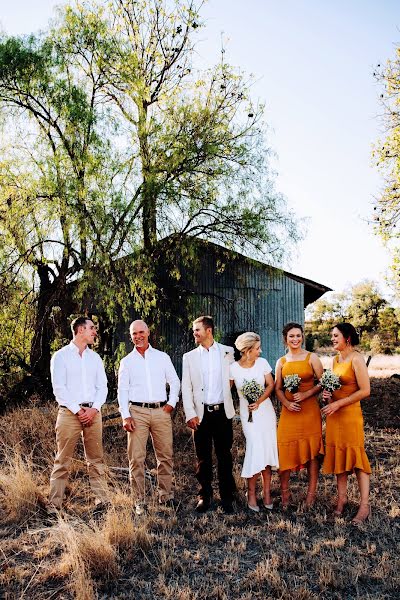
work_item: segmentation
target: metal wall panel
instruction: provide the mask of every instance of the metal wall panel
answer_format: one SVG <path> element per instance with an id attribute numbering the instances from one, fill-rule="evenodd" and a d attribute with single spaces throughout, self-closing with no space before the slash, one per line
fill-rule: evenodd
<path id="1" fill-rule="evenodd" d="M 165 316 L 161 318 L 160 328 L 161 336 L 155 345 L 169 353 L 180 375 L 182 354 L 194 347 L 191 326 L 192 319 L 202 314 L 209 314 L 213 316 L 216 324 L 216 338 L 232 346 L 236 336 L 245 331 L 256 331 L 261 337 L 263 355 L 274 369 L 276 361 L 284 352 L 281 331 L 284 324 L 290 320 L 304 324 L 304 285 L 288 277 L 281 271 L 234 254 L 223 268 L 215 246 L 211 245 L 209 252 L 203 252 L 198 266 L 191 268 L 181 268 L 181 276 L 180 285 L 185 292 L 182 297 L 182 312 L 178 315 L 171 314 L 171 309 L 166 301 L 162 312 Z M 129 326 L 120 326 L 116 334 L 117 341 L 126 340 L 126 336 L 121 335 Z"/>

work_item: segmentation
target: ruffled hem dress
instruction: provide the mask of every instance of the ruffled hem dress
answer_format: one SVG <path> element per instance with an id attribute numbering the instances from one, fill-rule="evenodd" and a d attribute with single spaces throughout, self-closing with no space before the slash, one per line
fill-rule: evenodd
<path id="1" fill-rule="evenodd" d="M 275 470 L 279 468 L 276 429 L 276 417 L 274 408 L 269 398 L 260 404 L 259 408 L 253 412 L 253 421 L 248 423 L 249 412 L 248 403 L 243 396 L 241 389 L 245 380 L 256 380 L 260 385 L 265 386 L 265 374 L 271 373 L 272 369 L 267 361 L 259 356 L 252 368 L 243 368 L 237 361 L 230 366 L 230 379 L 234 380 L 240 399 L 240 415 L 242 426 L 246 441 L 246 451 L 241 476 L 245 478 L 249 478 L 270 466 Z"/>
<path id="2" fill-rule="evenodd" d="M 324 448 L 322 436 L 322 421 L 317 396 L 313 396 L 300 403 L 301 411 L 297 412 L 289 411 L 284 405 L 282 408 L 278 428 L 278 443 L 280 470 L 297 470 L 304 467 L 309 461 L 324 454 Z M 287 361 L 285 356 L 281 358 L 282 380 L 288 375 L 298 374 L 301 379 L 298 392 L 306 392 L 315 386 L 315 375 L 310 360 L 310 352 L 304 359 L 297 361 Z M 293 401 L 293 394 L 286 390 L 285 394 L 286 400 Z"/>
<path id="3" fill-rule="evenodd" d="M 326 418 L 326 430 L 325 457 L 322 472 L 326 474 L 340 474 L 346 472 L 352 472 L 356 469 L 360 469 L 366 473 L 371 474 L 370 464 L 364 448 L 364 429 L 363 418 L 360 401 L 342 408 Z M 340 377 L 341 387 L 333 392 L 332 397 L 334 401 L 347 397 L 359 389 L 352 364 L 352 361 L 339 363 L 339 357 L 335 356 L 332 371 Z"/>

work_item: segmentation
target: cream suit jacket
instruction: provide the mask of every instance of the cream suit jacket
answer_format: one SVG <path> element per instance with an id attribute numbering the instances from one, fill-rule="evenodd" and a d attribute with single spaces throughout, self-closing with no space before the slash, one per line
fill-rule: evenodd
<path id="1" fill-rule="evenodd" d="M 204 414 L 204 403 L 205 399 L 203 378 L 201 362 L 200 347 L 197 348 L 183 355 L 182 395 L 184 411 L 185 411 L 186 421 L 198 416 L 200 423 Z M 234 360 L 234 351 L 232 347 L 227 346 L 214 342 L 217 346 L 220 352 L 221 358 L 222 378 L 224 402 L 225 413 L 228 419 L 231 419 L 235 413 L 231 394 L 229 366 Z"/>

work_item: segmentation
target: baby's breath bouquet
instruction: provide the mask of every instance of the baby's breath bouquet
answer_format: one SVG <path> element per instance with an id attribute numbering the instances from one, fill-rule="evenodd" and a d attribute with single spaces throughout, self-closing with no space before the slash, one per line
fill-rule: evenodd
<path id="1" fill-rule="evenodd" d="M 241 391 L 248 404 L 254 404 L 263 393 L 264 389 L 256 380 L 252 379 L 253 380 L 244 380 Z M 249 411 L 248 423 L 253 421 L 253 416 L 251 411 Z"/>
<path id="2" fill-rule="evenodd" d="M 324 370 L 324 372 L 319 382 L 321 386 L 322 390 L 326 390 L 332 393 L 334 391 L 341 388 L 340 377 L 334 373 L 330 369 Z"/>
<path id="3" fill-rule="evenodd" d="M 284 388 L 288 391 L 292 393 L 296 393 L 298 390 L 299 386 L 301 382 L 301 377 L 297 374 L 292 374 L 284 377 L 283 384 L 284 382 Z"/>

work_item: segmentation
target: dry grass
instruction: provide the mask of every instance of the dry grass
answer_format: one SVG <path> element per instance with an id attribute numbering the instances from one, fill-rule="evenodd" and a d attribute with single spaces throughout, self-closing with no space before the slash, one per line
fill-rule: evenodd
<path id="1" fill-rule="evenodd" d="M 11 450 L 7 452 L 7 460 L 4 462 L 0 471 L 0 501 L 7 521 L 16 522 L 21 523 L 27 521 L 38 513 L 40 509 L 44 507 L 45 502 L 33 471 L 33 464 L 30 457 L 23 458 L 18 451 Z"/>
<path id="2" fill-rule="evenodd" d="M 368 371 L 371 378 L 385 378 L 390 377 L 394 374 L 400 374 L 400 354 L 391 356 L 377 354 L 372 356 L 369 364 Z M 332 368 L 333 357 L 337 353 L 332 350 L 326 354 L 320 354 L 319 356 L 324 367 L 325 368 Z M 365 360 L 367 360 L 369 353 L 364 353 Z"/>
<path id="3" fill-rule="evenodd" d="M 375 355 L 373 356 L 369 365 L 369 371 L 370 377 L 389 377 L 394 374 L 400 374 L 400 354 L 391 356 L 379 355 Z"/>
<path id="4" fill-rule="evenodd" d="M 57 564 L 48 574 L 50 578 L 60 577 L 69 579 L 69 583 L 68 587 L 77 600 L 94 600 L 95 594 L 89 566 L 94 552 L 98 551 L 100 547 L 98 542 L 95 538 L 94 545 L 91 533 L 87 533 L 87 526 L 83 531 L 60 519 L 58 527 L 50 533 L 51 539 L 54 546 L 63 548 L 63 553 Z M 100 548 L 100 554 L 95 558 L 96 566 L 100 557 L 106 556 Z M 92 556 L 90 556 L 90 550 L 92 550 Z M 102 567 L 107 568 L 106 563 Z"/>
<path id="5" fill-rule="evenodd" d="M 351 527 L 350 520 L 357 508 L 358 492 L 354 477 L 350 480 L 348 509 L 342 518 L 332 521 L 331 514 L 335 493 L 334 477 L 321 477 L 317 505 L 308 511 L 302 505 L 306 489 L 305 473 L 301 472 L 292 477 L 294 508 L 285 514 L 279 508 L 278 476 L 273 475 L 273 498 L 276 506 L 272 513 L 249 514 L 244 507 L 244 483 L 239 474 L 245 448 L 239 422 L 234 423 L 234 442 L 235 474 L 242 502 L 233 516 L 224 516 L 216 506 L 203 516 L 192 511 L 197 487 L 193 473 L 194 455 L 192 441 L 180 411 L 175 418 L 176 495 L 182 508 L 176 515 L 171 509 L 161 508 L 152 500 L 147 514 L 139 518 L 133 515 L 125 471 L 110 471 L 109 483 L 113 488 L 112 506 L 100 519 L 94 520 L 90 508 L 92 500 L 81 455 L 76 460 L 64 516 L 51 522 L 38 510 L 19 513 L 9 511 L 10 498 L 14 498 L 12 482 L 18 472 L 28 472 L 34 494 L 26 504 L 38 505 L 38 493 L 48 492 L 47 482 L 54 450 L 54 410 L 44 413 L 35 408 L 26 419 L 20 410 L 1 419 L 4 442 L 2 450 L 0 511 L 6 524 L 0 532 L 0 582 L 6 598 L 52 599 L 185 600 L 323 599 L 389 599 L 398 597 L 399 567 L 396 551 L 399 540 L 400 453 L 399 380 L 380 378 L 372 381 L 372 399 L 363 403 L 366 425 L 366 445 L 373 469 L 371 484 L 372 520 L 359 528 Z M 107 463 L 115 467 L 126 467 L 126 439 L 118 421 L 104 428 Z M 11 446 L 35 457 L 20 467 Z M 154 468 L 154 460 L 150 456 L 147 467 Z"/>

